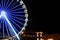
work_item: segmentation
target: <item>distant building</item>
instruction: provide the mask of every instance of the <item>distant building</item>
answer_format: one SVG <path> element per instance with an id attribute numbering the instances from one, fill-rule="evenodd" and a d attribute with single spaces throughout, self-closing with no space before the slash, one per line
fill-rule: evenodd
<path id="1" fill-rule="evenodd" d="M 42 32 L 22 32 L 21 34 L 21 38 L 20 36 L 21 40 L 60 40 L 60 34 L 50 34 L 44 35 L 44 33 Z M 3 40 L 18 40 L 15 38 L 9 39 L 7 38 Z M 0 40 L 2 40 L 1 38 Z"/>
<path id="2" fill-rule="evenodd" d="M 25 32 L 24 34 L 23 32 L 22 39 L 23 40 L 60 40 L 60 34 L 51 34 L 43 35 L 43 32 Z"/>
<path id="3" fill-rule="evenodd" d="M 45 40 L 60 40 L 60 34 L 47 34 L 49 35 L 44 35 L 42 38 Z"/>

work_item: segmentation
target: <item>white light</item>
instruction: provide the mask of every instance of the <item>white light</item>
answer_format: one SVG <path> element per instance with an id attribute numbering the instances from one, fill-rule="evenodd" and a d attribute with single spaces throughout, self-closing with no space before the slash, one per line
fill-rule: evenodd
<path id="1" fill-rule="evenodd" d="M 25 14 L 25 17 L 28 18 L 28 14 Z"/>
<path id="2" fill-rule="evenodd" d="M 1 19 L 1 14 L 0 17 Z"/>
<path id="3" fill-rule="evenodd" d="M 23 2 L 23 1 L 21 0 L 20 3 L 22 6 Z"/>
<path id="4" fill-rule="evenodd" d="M 0 18 L 4 16 L 6 13 L 5 11 L 1 11 L 1 13 Z"/>
<path id="5" fill-rule="evenodd" d="M 24 5 L 21 6 L 24 8 L 26 8 L 26 6 Z"/>
<path id="6" fill-rule="evenodd" d="M 39 38 L 36 39 L 39 40 Z"/>
<path id="7" fill-rule="evenodd" d="M 18 1 L 20 0 L 16 0 Z"/>
<path id="8" fill-rule="evenodd" d="M 29 19 L 25 19 L 26 24 L 28 20 Z"/>
<path id="9" fill-rule="evenodd" d="M 27 13 L 27 9 L 25 9 L 24 12 Z"/>
<path id="10" fill-rule="evenodd" d="M 1 11 L 1 15 L 3 16 L 7 13 L 5 11 Z"/>

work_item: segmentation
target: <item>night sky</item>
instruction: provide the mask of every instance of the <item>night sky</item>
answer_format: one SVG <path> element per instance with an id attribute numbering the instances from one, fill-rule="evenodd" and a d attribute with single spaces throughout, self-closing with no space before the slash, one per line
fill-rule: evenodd
<path id="1" fill-rule="evenodd" d="M 60 14 L 59 15 L 60 11 L 59 6 L 60 8 L 59 3 L 60 2 L 52 1 L 45 1 L 47 0 L 43 1 L 39 1 L 35 0 L 37 1 L 33 0 L 35 1 L 29 0 L 23 0 L 25 3 L 27 7 L 29 16 L 28 26 L 26 27 L 26 31 L 42 31 L 47 34 L 48 34 L 52 33 L 50 34 L 54 33 L 60 33 L 60 26 L 59 22 L 60 24 L 59 20 L 60 20 L 59 16 Z M 58 5 L 57 6 L 57 4 L 58 4 Z"/>

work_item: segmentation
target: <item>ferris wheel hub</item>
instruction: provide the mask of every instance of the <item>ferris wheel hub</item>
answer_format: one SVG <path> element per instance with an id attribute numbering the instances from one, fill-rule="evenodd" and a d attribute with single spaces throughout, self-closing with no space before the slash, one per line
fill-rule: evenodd
<path id="1" fill-rule="evenodd" d="M 1 11 L 1 15 L 3 16 L 7 13 L 5 11 Z"/>
<path id="2" fill-rule="evenodd" d="M 4 16 L 6 13 L 5 11 L 1 11 L 0 18 Z"/>

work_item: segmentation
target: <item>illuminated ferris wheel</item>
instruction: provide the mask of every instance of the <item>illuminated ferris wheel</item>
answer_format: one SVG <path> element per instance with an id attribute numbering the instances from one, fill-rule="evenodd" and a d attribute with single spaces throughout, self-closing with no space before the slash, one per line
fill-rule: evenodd
<path id="1" fill-rule="evenodd" d="M 7 35 L 7 37 L 11 37 L 16 36 L 18 40 L 20 40 L 19 36 L 18 36 L 25 28 L 27 24 L 28 18 L 27 10 L 25 5 L 22 0 L 18 1 L 20 0 L 0 0 L 0 33 L 1 35 L 0 36 L 3 40 Z"/>

